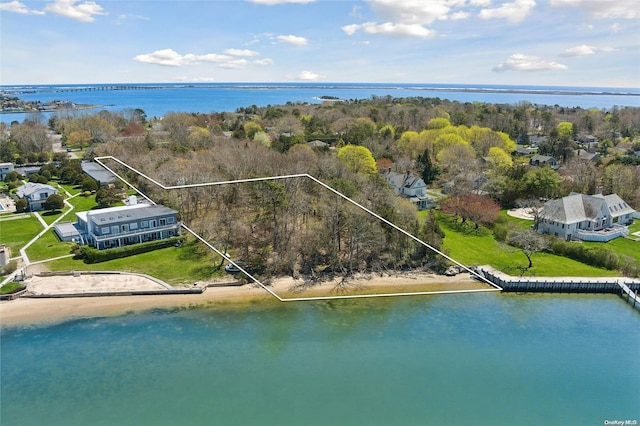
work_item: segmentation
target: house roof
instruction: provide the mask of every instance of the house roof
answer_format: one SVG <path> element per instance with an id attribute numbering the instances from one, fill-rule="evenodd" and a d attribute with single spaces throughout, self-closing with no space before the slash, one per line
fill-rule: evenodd
<path id="1" fill-rule="evenodd" d="M 616 194 L 611 194 L 603 197 L 611 215 L 614 217 L 622 216 L 622 215 L 634 213 L 636 211 L 632 208 L 623 200 Z M 599 195 L 601 197 L 603 195 Z"/>
<path id="2" fill-rule="evenodd" d="M 151 219 L 156 217 L 177 214 L 177 211 L 161 205 L 136 204 L 131 206 L 122 206 L 85 212 L 80 212 L 76 214 L 86 221 L 90 220 L 97 225 L 106 225 L 116 223 L 127 222 L 137 220 Z"/>
<path id="3" fill-rule="evenodd" d="M 328 144 L 319 140 L 313 140 L 315 141 L 308 142 L 308 146 L 313 147 L 320 148 L 327 147 L 328 145 Z"/>
<path id="4" fill-rule="evenodd" d="M 555 160 L 554 157 L 542 155 L 540 154 L 535 154 L 531 159 L 532 162 L 537 162 L 535 161 L 543 162 L 547 162 L 551 160 Z"/>
<path id="5" fill-rule="evenodd" d="M 53 194 L 58 192 L 53 186 L 46 184 L 28 182 L 18 188 L 16 193 L 19 198 L 23 198 L 28 197 L 38 192 L 43 190 L 52 191 Z"/>
<path id="6" fill-rule="evenodd" d="M 83 172 L 95 180 L 104 183 L 108 183 L 115 182 L 116 178 L 113 173 L 110 172 L 98 163 L 86 161 L 82 161 L 81 166 Z"/>
<path id="7" fill-rule="evenodd" d="M 608 210 L 612 217 L 616 217 L 636 211 L 627 205 L 618 195 L 614 194 L 604 196 L 600 194 L 596 195 L 588 195 L 575 193 L 561 199 L 548 201 L 543 207 L 540 213 L 540 217 L 567 224 L 580 222 L 586 220 L 595 220 L 603 209 Z"/>
<path id="8" fill-rule="evenodd" d="M 423 180 L 419 177 L 408 173 L 405 174 L 393 172 L 388 172 L 385 174 L 388 180 L 394 187 L 399 188 L 406 187 L 404 188 L 426 187 L 426 185 Z"/>

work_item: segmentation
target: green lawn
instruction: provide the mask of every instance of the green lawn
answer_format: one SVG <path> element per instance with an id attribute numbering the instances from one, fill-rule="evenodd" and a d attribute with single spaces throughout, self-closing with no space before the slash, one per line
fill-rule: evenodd
<path id="1" fill-rule="evenodd" d="M 11 214 L 0 219 L 0 243 L 5 244 L 10 247 L 13 257 L 17 256 L 20 248 L 21 248 L 43 230 L 43 228 L 39 221 L 34 217 L 30 216 L 26 218 L 12 219 Z"/>
<path id="2" fill-rule="evenodd" d="M 90 196 L 86 197 L 82 195 L 77 196 L 72 198 L 67 201 L 74 206 L 74 212 L 88 211 L 96 208 L 97 204 L 95 200 L 95 195 L 93 194 Z M 75 216 L 70 220 L 75 222 Z"/>
<path id="3" fill-rule="evenodd" d="M 44 234 L 33 244 L 25 251 L 32 262 L 34 262 L 71 254 L 72 242 L 61 242 L 53 230 L 50 230 Z"/>
<path id="4" fill-rule="evenodd" d="M 445 233 L 443 248 L 447 251 L 449 256 L 465 265 L 471 265 L 475 264 L 482 265 L 486 264 L 491 265 L 504 272 L 513 275 L 519 275 L 519 267 L 526 267 L 528 262 L 525 256 L 515 248 L 501 244 L 494 239 L 490 229 L 482 228 L 477 232 L 473 230 L 471 226 L 465 229 L 452 225 L 450 219 L 440 216 L 439 224 Z M 537 253 L 532 256 L 533 266 L 527 274 L 538 276 L 618 276 L 617 272 L 594 267 L 566 258 L 547 253 Z M 523 225 L 518 219 L 514 219 L 518 225 Z"/>
<path id="5" fill-rule="evenodd" d="M 619 255 L 622 255 L 630 257 L 640 262 L 640 241 L 634 241 L 629 239 L 623 238 L 617 238 L 613 240 L 606 243 L 590 242 L 584 242 L 585 246 L 593 247 L 595 246 L 606 247 L 612 250 Z"/>
<path id="6" fill-rule="evenodd" d="M 179 247 L 170 247 L 129 257 L 93 264 L 86 264 L 81 260 L 70 258 L 61 259 L 46 263 L 47 267 L 53 271 L 70 271 L 111 270 L 141 273 L 151 275 L 172 285 L 193 283 L 195 281 L 209 279 L 215 276 L 224 275 L 224 271 L 215 270 L 220 260 L 219 256 L 212 254 L 202 245 L 192 242 Z"/>

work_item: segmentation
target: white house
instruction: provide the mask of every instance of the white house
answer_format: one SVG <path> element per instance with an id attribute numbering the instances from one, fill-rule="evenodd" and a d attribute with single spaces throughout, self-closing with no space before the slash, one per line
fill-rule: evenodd
<path id="1" fill-rule="evenodd" d="M 561 237 L 567 240 L 576 239 L 588 241 L 608 241 L 615 238 L 628 235 L 628 230 L 625 225 L 632 223 L 635 210 L 631 207 L 616 194 L 603 196 L 602 194 L 590 195 L 574 193 L 561 199 L 548 201 L 542 208 L 538 216 L 537 228 L 538 232 Z"/>
<path id="2" fill-rule="evenodd" d="M 408 172 L 405 174 L 388 171 L 384 175 L 386 180 L 393 188 L 397 195 L 407 198 L 414 203 L 419 210 L 424 210 L 432 207 L 436 204 L 433 199 L 427 196 L 426 192 L 427 186 L 422 178 L 413 175 Z"/>
<path id="3" fill-rule="evenodd" d="M 44 210 L 44 204 L 50 195 L 57 194 L 58 192 L 55 188 L 47 184 L 36 183 L 28 182 L 18 188 L 16 194 L 18 198 L 21 198 L 26 200 L 28 204 L 28 210 L 33 211 Z"/>

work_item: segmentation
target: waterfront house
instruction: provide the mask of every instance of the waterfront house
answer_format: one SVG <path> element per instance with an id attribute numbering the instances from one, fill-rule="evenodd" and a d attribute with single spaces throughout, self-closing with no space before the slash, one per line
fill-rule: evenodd
<path id="1" fill-rule="evenodd" d="M 178 212 L 165 206 L 144 204 L 143 203 L 82 212 L 77 213 L 75 227 L 78 235 L 71 237 L 81 244 L 87 244 L 100 250 L 125 246 L 150 241 L 165 239 L 180 235 L 180 223 L 177 217 Z M 55 230 L 62 239 L 61 233 L 65 233 L 65 229 Z"/>
<path id="2" fill-rule="evenodd" d="M 397 195 L 408 199 L 415 204 L 418 210 L 424 210 L 435 206 L 435 201 L 430 197 L 426 193 L 427 186 L 423 180 L 423 179 L 408 172 L 404 174 L 389 171 L 384 174 L 386 180 L 392 187 Z"/>
<path id="3" fill-rule="evenodd" d="M 27 201 L 27 209 L 30 211 L 38 211 L 44 209 L 44 204 L 49 196 L 59 193 L 56 189 L 50 185 L 46 184 L 28 182 L 17 189 L 16 196 Z"/>
<path id="4" fill-rule="evenodd" d="M 561 199 L 547 201 L 540 211 L 536 225 L 538 232 L 553 235 L 568 240 L 574 239 L 588 241 L 598 241 L 605 242 L 618 237 L 628 235 L 627 225 L 632 223 L 635 210 L 616 194 L 604 195 L 600 194 L 590 195 L 574 193 Z"/>

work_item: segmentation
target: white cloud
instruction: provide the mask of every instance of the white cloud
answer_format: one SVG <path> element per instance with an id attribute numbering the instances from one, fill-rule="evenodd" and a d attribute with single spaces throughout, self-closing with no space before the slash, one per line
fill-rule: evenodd
<path id="1" fill-rule="evenodd" d="M 179 76 L 174 79 L 174 81 L 179 82 L 189 82 L 198 83 L 215 82 L 216 80 L 212 77 L 197 77 L 183 76 Z"/>
<path id="2" fill-rule="evenodd" d="M 535 0 L 516 0 L 510 3 L 502 3 L 500 7 L 492 8 L 482 9 L 479 14 L 480 19 L 505 19 L 512 23 L 517 23 L 523 21 L 526 17 L 532 11 L 536 4 Z"/>
<path id="3" fill-rule="evenodd" d="M 106 15 L 106 13 L 102 7 L 93 1 L 86 1 L 76 5 L 79 0 L 56 0 L 55 2 L 47 5 L 44 9 L 45 12 L 48 12 L 73 19 L 83 22 L 93 22 L 96 15 Z"/>
<path id="4" fill-rule="evenodd" d="M 570 57 L 573 56 L 584 56 L 591 55 L 595 54 L 597 49 L 593 46 L 583 45 L 578 46 L 566 49 L 560 56 Z"/>
<path id="5" fill-rule="evenodd" d="M 139 62 L 165 66 L 177 67 L 193 65 L 197 65 L 204 62 L 217 63 L 219 68 L 234 69 L 246 68 L 249 65 L 256 65 L 260 66 L 273 64 L 272 60 L 268 58 L 250 61 L 240 56 L 255 56 L 260 54 L 258 52 L 248 51 L 239 51 L 236 49 L 229 49 L 223 54 L 212 53 L 199 55 L 193 54 L 181 54 L 171 49 L 161 49 L 148 54 L 141 54 L 134 57 L 134 60 Z"/>
<path id="6" fill-rule="evenodd" d="M 145 16 L 139 15 L 134 15 L 122 14 L 117 17 L 116 23 L 119 25 L 122 24 L 127 21 L 135 20 L 136 21 L 142 20 L 146 21 L 150 19 L 149 18 Z"/>
<path id="7" fill-rule="evenodd" d="M 44 11 L 32 9 L 30 9 L 25 5 L 21 2 L 17 0 L 13 0 L 9 2 L 0 3 L 0 11 L 22 14 L 43 15 L 45 14 Z"/>
<path id="8" fill-rule="evenodd" d="M 297 78 L 298 80 L 309 81 L 316 81 L 324 77 L 320 75 L 311 71 L 303 71 L 298 74 Z"/>
<path id="9" fill-rule="evenodd" d="M 599 48 L 593 46 L 583 45 L 578 46 L 567 49 L 559 55 L 565 57 L 580 56 L 584 56 L 591 55 L 595 54 L 599 52 L 612 52 L 617 49 L 610 47 Z"/>
<path id="10" fill-rule="evenodd" d="M 258 4 L 267 5 L 269 6 L 283 4 L 305 4 L 314 2 L 316 0 L 247 0 L 248 2 Z"/>
<path id="11" fill-rule="evenodd" d="M 432 37 L 435 33 L 434 31 L 417 24 L 396 24 L 389 22 L 381 24 L 373 22 L 367 22 L 362 24 L 353 24 L 342 27 L 343 31 L 348 35 L 352 35 L 359 30 L 361 30 L 369 34 L 380 34 L 397 36 L 418 37 L 425 38 Z"/>
<path id="12" fill-rule="evenodd" d="M 232 56 L 251 57 L 257 56 L 261 55 L 258 52 L 246 49 L 243 50 L 239 49 L 227 49 L 226 51 L 225 49 L 225 54 Z"/>
<path id="13" fill-rule="evenodd" d="M 17 0 L 15 0 L 8 2 L 0 3 L 0 11 L 4 11 L 9 12 L 21 14 L 27 14 L 31 11 L 24 4 Z"/>
<path id="14" fill-rule="evenodd" d="M 597 19 L 613 19 L 617 18 L 632 19 L 640 18 L 640 9 L 637 0 L 551 0 L 549 4 L 553 7 L 571 7 L 584 10 L 590 16 Z"/>
<path id="15" fill-rule="evenodd" d="M 265 65 L 269 65 L 273 64 L 273 60 L 269 58 L 266 58 L 262 59 L 258 59 L 251 62 L 253 64 L 262 66 Z"/>
<path id="16" fill-rule="evenodd" d="M 306 38 L 293 35 L 281 35 L 276 37 L 277 40 L 284 43 L 297 46 L 303 46 L 308 44 L 308 40 Z"/>
<path id="17" fill-rule="evenodd" d="M 565 65 L 550 61 L 547 61 L 538 57 L 525 55 L 523 54 L 517 53 L 512 55 L 504 62 L 493 68 L 494 72 L 515 71 L 534 72 L 541 71 L 564 70 L 568 68 Z"/>
<path id="18" fill-rule="evenodd" d="M 421 0 L 368 0 L 368 2 L 381 18 L 386 21 L 405 24 L 419 24 L 423 25 L 428 24 L 440 19 L 447 19 L 449 13 L 453 8 L 464 6 L 466 0 L 431 0 L 427 1 Z"/>
<path id="19" fill-rule="evenodd" d="M 470 0 L 470 4 L 473 6 L 486 7 L 490 5 L 491 4 L 491 0 Z"/>
<path id="20" fill-rule="evenodd" d="M 245 59 L 234 59 L 226 61 L 225 61 L 219 64 L 220 69 L 221 68 L 230 69 L 240 69 L 244 68 L 248 65 L 248 61 Z"/>
<path id="21" fill-rule="evenodd" d="M 449 19 L 454 20 L 459 20 L 466 19 L 468 18 L 470 14 L 467 12 L 459 11 L 461 12 L 456 12 L 451 14 L 449 18 Z"/>

